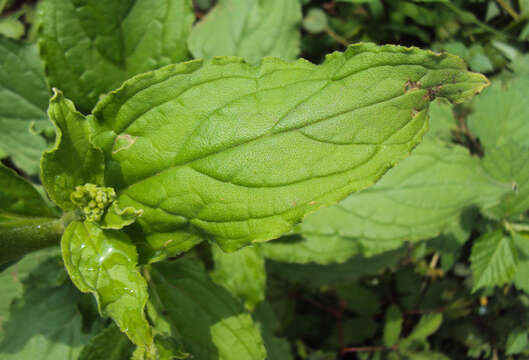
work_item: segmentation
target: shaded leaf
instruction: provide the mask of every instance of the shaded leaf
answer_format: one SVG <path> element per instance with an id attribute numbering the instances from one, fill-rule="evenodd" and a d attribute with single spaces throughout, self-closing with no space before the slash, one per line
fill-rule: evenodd
<path id="1" fill-rule="evenodd" d="M 188 39 L 189 48 L 194 57 L 209 59 L 215 56 L 241 56 L 251 63 L 256 63 L 266 56 L 273 56 L 288 60 L 295 59 L 299 53 L 300 41 L 299 25 L 301 21 L 301 7 L 298 0 L 271 0 L 267 1 L 251 0 L 219 0 L 218 3 L 202 21 L 195 25 Z"/>
<path id="2" fill-rule="evenodd" d="M 399 309 L 396 305 L 391 305 L 386 312 L 384 328 L 383 333 L 383 339 L 385 347 L 391 347 L 397 343 L 400 337 L 402 329 L 402 324 L 403 320 L 401 311 Z"/>
<path id="3" fill-rule="evenodd" d="M 131 357 L 134 349 L 133 345 L 124 333 L 122 333 L 116 325 L 112 324 L 107 328 L 102 331 L 90 340 L 90 341 L 83 349 L 78 360 L 99 360 L 103 359 L 110 360 L 129 360 Z"/>
<path id="4" fill-rule="evenodd" d="M 39 159 L 46 146 L 46 140 L 30 130 L 34 126 L 46 128 L 52 126 L 48 121 L 46 111 L 48 103 L 49 93 L 36 46 L 17 42 L 0 37 L 0 152 L 11 157 L 15 165 L 29 174 L 37 174 L 39 170 Z"/>
<path id="5" fill-rule="evenodd" d="M 84 0 L 45 0 L 40 5 L 40 34 L 39 41 L 40 53 L 46 64 L 46 72 L 52 86 L 59 88 L 74 101 L 82 112 L 89 112 L 97 101 L 100 95 L 116 88 L 124 81 L 134 75 L 187 59 L 186 39 L 194 19 L 190 0 L 170 0 L 165 1 L 145 0 L 129 0 L 96 2 Z"/>
<path id="6" fill-rule="evenodd" d="M 203 267 L 199 263 L 184 258 L 171 263 L 160 263 L 153 267 L 151 273 L 153 284 L 153 288 L 161 302 L 162 310 L 167 312 L 166 320 L 181 334 L 185 348 L 194 358 L 204 360 L 257 360 L 266 358 L 266 352 L 258 329 L 237 299 L 212 281 Z"/>

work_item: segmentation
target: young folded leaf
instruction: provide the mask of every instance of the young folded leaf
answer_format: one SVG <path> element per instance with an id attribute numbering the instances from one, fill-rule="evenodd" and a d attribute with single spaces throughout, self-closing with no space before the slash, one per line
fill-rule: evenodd
<path id="1" fill-rule="evenodd" d="M 84 222 L 74 221 L 67 228 L 62 238 L 61 245 L 65 265 L 74 284 L 83 292 L 93 293 L 97 298 L 99 309 L 102 315 L 112 317 L 119 327 L 138 347 L 145 348 L 145 352 L 150 355 L 155 351 L 153 347 L 153 339 L 150 326 L 145 317 L 144 309 L 148 298 L 147 285 L 145 280 L 136 267 L 138 255 L 134 246 L 123 232 L 101 229 L 91 222 Z"/>
<path id="2" fill-rule="evenodd" d="M 145 211 L 138 221 L 152 248 L 174 254 L 185 251 L 205 237 L 214 240 L 226 251 L 232 251 L 252 242 L 267 241 L 287 232 L 307 214 L 337 202 L 349 194 L 372 185 L 390 168 L 406 156 L 420 141 L 427 128 L 428 103 L 439 95 L 457 103 L 478 93 L 489 82 L 482 75 L 468 72 L 462 60 L 452 55 L 434 53 L 413 48 L 360 44 L 349 47 L 345 53 L 333 53 L 319 67 L 302 59 L 291 63 L 268 57 L 258 66 L 252 66 L 237 58 L 216 58 L 210 61 L 193 61 L 170 66 L 135 77 L 99 102 L 93 112 L 94 142 L 105 154 L 105 185 L 115 189 L 122 206 L 130 206 Z"/>

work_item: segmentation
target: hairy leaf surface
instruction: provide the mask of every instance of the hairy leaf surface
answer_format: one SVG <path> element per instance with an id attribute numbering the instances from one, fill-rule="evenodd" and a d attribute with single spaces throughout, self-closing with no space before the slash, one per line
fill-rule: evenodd
<path id="1" fill-rule="evenodd" d="M 148 298 L 147 285 L 145 280 L 136 267 L 138 255 L 135 247 L 123 232 L 101 229 L 92 223 L 75 221 L 70 224 L 66 230 L 61 241 L 61 246 L 65 265 L 74 284 L 83 292 L 89 292 L 94 294 L 98 302 L 98 306 L 102 315 L 112 317 L 122 331 L 126 333 L 133 342 L 140 347 L 145 347 L 149 353 L 153 345 L 153 340 L 151 330 L 145 316 L 144 309 Z"/>
<path id="2" fill-rule="evenodd" d="M 154 289 L 161 302 L 161 306 L 167 313 L 166 319 L 174 326 L 181 335 L 186 349 L 194 358 L 204 360 L 266 360 L 266 353 L 261 336 L 258 329 L 239 301 L 223 288 L 213 282 L 201 264 L 187 259 L 183 259 L 170 263 L 160 263 L 153 267 L 151 273 Z"/>
<path id="3" fill-rule="evenodd" d="M 29 174 L 37 174 L 39 169 L 39 159 L 46 146 L 46 141 L 40 136 L 31 128 L 37 127 L 41 128 L 51 126 L 47 119 L 46 111 L 49 95 L 48 87 L 44 75 L 39 57 L 35 46 L 16 42 L 0 37 L 0 153 L 11 156 L 15 165 Z"/>
<path id="4" fill-rule="evenodd" d="M 255 246 L 249 246 L 232 253 L 226 253 L 217 246 L 213 244 L 212 249 L 215 268 L 211 275 L 213 280 L 220 285 L 224 286 L 228 290 L 236 297 L 241 297 L 245 302 L 248 309 L 253 310 L 257 304 L 264 300 L 265 296 L 266 277 L 265 262 L 260 249 Z"/>
<path id="5" fill-rule="evenodd" d="M 134 75 L 155 69 L 165 65 L 188 59 L 186 39 L 194 19 L 190 0 L 133 0 L 111 1 L 61 0 L 44 0 L 40 7 L 40 35 L 39 42 L 40 52 L 46 64 L 46 72 L 52 86 L 58 87 L 77 104 L 81 112 L 89 112 L 97 101 L 100 95 L 118 87 L 121 83 Z"/>
<path id="6" fill-rule="evenodd" d="M 323 264 L 331 262 L 343 262 L 356 253 L 371 255 L 400 247 L 405 241 L 417 241 L 434 237 L 446 230 L 450 230 L 454 223 L 464 223 L 466 211 L 472 211 L 472 207 L 481 207 L 497 204 L 502 194 L 510 190 L 507 186 L 499 185 L 482 169 L 478 158 L 471 157 L 467 150 L 459 146 L 453 146 L 426 139 L 423 144 L 417 147 L 411 156 L 391 171 L 374 186 L 359 193 L 350 196 L 339 204 L 320 211 L 307 217 L 296 229 L 303 237 L 301 241 L 273 241 L 262 245 L 264 255 L 275 260 L 300 263 L 315 262 Z"/>
<path id="7" fill-rule="evenodd" d="M 472 252 L 470 258 L 471 266 L 474 282 L 472 292 L 481 288 L 488 287 L 500 286 L 512 280 L 516 272 L 518 261 L 518 257 L 514 242 L 511 236 L 507 235 L 501 230 L 487 233 L 476 240 L 472 248 Z"/>
<path id="8" fill-rule="evenodd" d="M 299 25 L 301 21 L 301 6 L 298 0 L 270 0 L 266 1 L 254 0 L 220 0 L 207 16 L 192 29 L 188 40 L 189 48 L 194 57 L 209 59 L 215 56 L 241 56 L 251 63 L 256 63 L 266 56 L 273 56 L 288 60 L 292 60 L 297 57 L 300 47 L 300 34 Z"/>
<path id="9" fill-rule="evenodd" d="M 481 90 L 488 83 L 482 75 L 467 72 L 461 60 L 450 55 L 441 55 L 412 48 L 360 44 L 348 48 L 347 52 L 330 54 L 323 65 L 317 66 L 303 60 L 289 64 L 274 58 L 265 59 L 260 66 L 251 66 L 236 58 L 217 58 L 209 62 L 195 61 L 171 66 L 133 78 L 100 102 L 94 111 L 95 143 L 105 151 L 105 183 L 115 188 L 123 205 L 145 210 L 139 221 L 151 247 L 173 253 L 184 251 L 205 237 L 213 239 L 225 250 L 234 250 L 251 242 L 267 241 L 287 232 L 307 214 L 337 202 L 349 194 L 371 185 L 391 167 L 409 153 L 426 131 L 428 102 L 437 95 L 459 102 Z"/>
<path id="10" fill-rule="evenodd" d="M 54 147 L 43 154 L 42 161 L 41 176 L 43 184 L 50 198 L 58 205 L 65 210 L 70 210 L 76 207 L 71 201 L 70 196 L 77 186 L 89 183 L 100 185 L 103 181 L 103 169 L 104 165 L 103 154 L 90 143 L 91 130 L 88 122 L 83 115 L 76 110 L 74 104 L 63 96 L 60 91 L 55 90 L 55 95 L 51 98 L 48 113 L 56 128 L 56 143 Z"/>

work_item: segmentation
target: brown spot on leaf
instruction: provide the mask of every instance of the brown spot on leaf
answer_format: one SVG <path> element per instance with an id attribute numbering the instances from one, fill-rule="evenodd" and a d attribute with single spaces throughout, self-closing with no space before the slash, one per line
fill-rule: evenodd
<path id="1" fill-rule="evenodd" d="M 137 138 L 132 136 L 128 134 L 121 134 L 115 138 L 114 143 L 114 149 L 111 153 L 115 154 L 121 151 L 129 149 L 135 142 Z"/>
<path id="2" fill-rule="evenodd" d="M 411 90 L 413 90 L 420 89 L 422 85 L 421 81 L 415 81 L 409 80 L 405 82 L 404 87 L 404 91 L 407 92 Z"/>

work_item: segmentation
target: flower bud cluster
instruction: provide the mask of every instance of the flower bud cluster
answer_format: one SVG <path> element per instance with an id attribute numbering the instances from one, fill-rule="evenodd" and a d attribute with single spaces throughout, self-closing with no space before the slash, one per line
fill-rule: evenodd
<path id="1" fill-rule="evenodd" d="M 70 198 L 73 204 L 80 208 L 88 221 L 97 222 L 101 220 L 107 207 L 115 200 L 116 196 L 114 189 L 106 187 L 98 187 L 93 184 L 88 183 L 81 186 L 77 186 L 75 191 L 71 193 Z"/>

